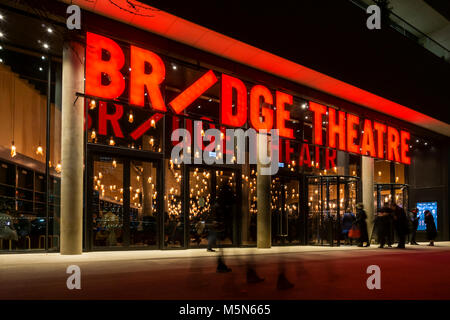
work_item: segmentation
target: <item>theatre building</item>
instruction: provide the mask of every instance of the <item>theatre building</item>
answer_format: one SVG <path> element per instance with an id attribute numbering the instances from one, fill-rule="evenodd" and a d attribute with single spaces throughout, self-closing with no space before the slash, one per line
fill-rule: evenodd
<path id="1" fill-rule="evenodd" d="M 70 254 L 99 250 L 173 249 L 206 248 L 209 217 L 221 207 L 227 207 L 220 246 L 231 247 L 252 246 L 263 248 L 279 245 L 343 245 L 342 222 L 344 213 L 356 213 L 356 204 L 362 202 L 368 215 L 369 234 L 373 230 L 377 210 L 387 203 L 395 202 L 407 211 L 417 206 L 421 213 L 417 240 L 425 240 L 424 209 L 432 210 L 438 230 L 438 240 L 449 240 L 448 179 L 450 125 L 446 122 L 250 45 L 139 2 L 131 7 L 124 1 L 80 1 L 53 2 L 45 16 L 18 2 L 1 5 L 0 37 L 0 253 L 47 252 Z M 246 162 L 240 165 L 226 142 L 234 139 L 225 130 L 238 128 L 260 130 L 279 129 L 277 174 L 261 175 L 262 163 L 248 163 L 258 144 L 253 140 L 245 150 Z M 180 140 L 171 134 L 177 129 L 186 129 L 191 135 L 190 145 L 183 152 L 183 164 L 172 160 L 171 153 Z M 66 9 L 71 3 L 81 6 L 81 29 L 68 30 Z M 221 130 L 220 142 L 212 149 L 205 132 L 212 127 Z M 212 165 L 201 161 L 204 153 L 216 161 Z M 201 121 L 200 136 L 194 134 L 197 121 Z M 375 232 L 370 240 L 376 243 Z M 232 163 L 225 161 L 230 154 Z"/>

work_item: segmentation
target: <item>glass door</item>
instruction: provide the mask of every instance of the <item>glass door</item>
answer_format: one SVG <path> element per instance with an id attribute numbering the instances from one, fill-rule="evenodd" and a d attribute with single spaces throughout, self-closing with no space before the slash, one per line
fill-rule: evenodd
<path id="1" fill-rule="evenodd" d="M 272 244 L 300 244 L 301 228 L 301 220 L 299 206 L 300 195 L 299 180 L 296 178 L 292 178 L 281 176 L 272 178 L 271 187 L 271 200 L 272 222 Z"/>
<path id="2" fill-rule="evenodd" d="M 318 245 L 340 245 L 342 240 L 344 240 L 343 229 L 343 221 L 345 215 L 356 216 L 356 202 L 358 198 L 358 178 L 353 176 L 311 176 L 307 177 L 308 189 L 308 232 L 308 243 Z"/>
<path id="3" fill-rule="evenodd" d="M 207 247 L 209 230 L 212 227 L 217 233 L 217 244 L 220 246 L 230 246 L 237 245 L 238 241 L 238 218 L 240 210 L 238 192 L 241 188 L 237 184 L 238 179 L 236 170 L 198 167 L 189 167 L 188 172 L 189 206 L 189 244 L 190 248 Z"/>
<path id="4" fill-rule="evenodd" d="M 94 153 L 88 157 L 88 200 L 86 225 L 87 229 L 87 246 L 90 250 L 138 247 L 155 248 L 159 246 L 160 195 L 158 191 L 159 181 L 158 174 L 159 170 L 157 161 L 147 161 L 135 159 L 131 160 L 125 157 Z"/>

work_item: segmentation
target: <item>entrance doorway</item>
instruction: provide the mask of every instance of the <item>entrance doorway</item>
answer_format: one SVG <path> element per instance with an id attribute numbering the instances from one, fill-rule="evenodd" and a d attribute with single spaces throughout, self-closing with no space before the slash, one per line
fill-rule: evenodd
<path id="1" fill-rule="evenodd" d="M 239 237 L 238 233 L 239 227 L 238 223 L 241 210 L 241 203 L 240 199 L 241 189 L 241 178 L 238 171 L 230 169 L 194 166 L 188 168 L 189 212 L 189 244 L 190 248 L 206 247 L 208 243 L 208 234 L 212 231 L 217 233 L 217 246 L 236 246 L 239 242 Z"/>
<path id="2" fill-rule="evenodd" d="M 359 178 L 354 176 L 307 176 L 308 192 L 308 243 L 314 245 L 341 245 L 341 240 L 345 240 L 342 231 L 342 221 L 345 213 L 356 215 L 356 204 L 358 200 L 358 190 Z"/>
<path id="3" fill-rule="evenodd" d="M 277 176 L 272 178 L 271 185 L 272 237 L 272 243 L 276 245 L 279 244 L 301 244 L 302 228 L 302 218 L 300 212 L 300 185 L 298 177 Z"/>
<path id="4" fill-rule="evenodd" d="M 124 248 L 131 249 L 146 248 L 160 248 L 161 222 L 161 203 L 159 190 L 161 181 L 160 173 L 161 169 L 160 160 L 135 158 L 124 155 L 102 151 L 102 152 L 88 152 L 87 187 L 86 242 L 88 250 L 106 250 Z"/>
<path id="5" fill-rule="evenodd" d="M 399 206 L 403 208 L 408 213 L 408 184 L 395 184 L 389 183 L 387 184 L 374 184 L 375 206 L 376 212 L 383 207 L 386 203 L 390 203 L 393 201 Z"/>

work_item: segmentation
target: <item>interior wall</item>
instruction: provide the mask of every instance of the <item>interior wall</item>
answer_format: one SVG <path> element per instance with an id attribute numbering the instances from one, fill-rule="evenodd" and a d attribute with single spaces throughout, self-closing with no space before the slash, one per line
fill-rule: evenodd
<path id="1" fill-rule="evenodd" d="M 6 65 L 0 65 L 0 95 L 2 98 L 2 105 L 0 109 L 0 145 L 7 149 L 11 149 L 11 145 L 13 138 L 16 148 L 16 152 L 37 161 L 45 163 L 46 137 L 46 115 L 47 97 L 39 93 L 31 84 L 14 73 Z M 61 110 L 52 105 L 51 110 L 51 137 L 52 151 L 50 160 L 53 167 L 62 160 L 60 159 L 61 137 Z M 43 149 L 43 155 L 36 154 L 36 150 L 40 143 Z"/>
<path id="2" fill-rule="evenodd" d="M 413 150 L 412 161 L 409 170 L 409 182 L 410 186 L 409 201 L 409 207 L 414 208 L 417 202 L 427 202 L 438 201 L 438 236 L 437 240 L 449 240 L 449 192 L 448 188 L 449 174 L 448 168 L 449 164 L 449 158 L 450 148 L 448 144 L 441 145 L 431 146 L 427 148 L 417 148 Z M 419 232 L 418 240 L 426 240 L 425 232 Z"/>

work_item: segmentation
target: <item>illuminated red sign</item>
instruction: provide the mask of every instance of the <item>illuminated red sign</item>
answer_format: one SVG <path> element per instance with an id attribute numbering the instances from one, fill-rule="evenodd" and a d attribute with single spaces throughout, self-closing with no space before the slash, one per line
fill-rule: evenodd
<path id="1" fill-rule="evenodd" d="M 224 74 L 218 75 L 212 70 L 208 71 L 166 105 L 160 88 L 164 81 L 166 72 L 164 62 L 156 53 L 130 45 L 129 90 L 128 94 L 129 104 L 138 107 L 144 107 L 146 102 L 153 109 L 158 112 L 145 121 L 129 135 L 136 141 L 158 121 L 163 118 L 162 112 L 167 112 L 168 108 L 176 114 L 180 114 L 220 80 L 220 123 L 225 126 L 242 127 L 248 122 L 256 131 L 278 129 L 281 137 L 294 139 L 294 131 L 289 124 L 291 122 L 290 109 L 293 104 L 293 95 L 279 91 L 272 93 L 266 86 L 254 85 L 249 92 L 243 81 L 235 77 Z M 325 151 L 325 168 L 335 167 L 336 149 L 348 152 L 409 164 L 411 160 L 408 156 L 410 133 L 369 119 L 362 119 L 355 115 L 310 101 L 309 108 L 313 113 L 313 142 L 316 146 L 313 161 L 307 144 L 303 144 L 299 151 L 299 165 L 317 165 L 320 159 L 318 145 L 331 149 Z M 86 94 L 101 99 L 113 100 L 123 95 L 125 88 L 125 77 L 122 73 L 125 63 L 125 55 L 121 47 L 114 40 L 88 32 L 86 40 Z M 124 137 L 118 121 L 124 114 L 121 104 L 114 104 L 116 112 L 108 114 L 105 104 L 100 103 L 99 112 L 99 134 L 107 135 L 107 123 L 110 122 L 115 137 Z M 292 151 L 289 143 L 284 144 L 286 159 L 290 160 Z"/>

